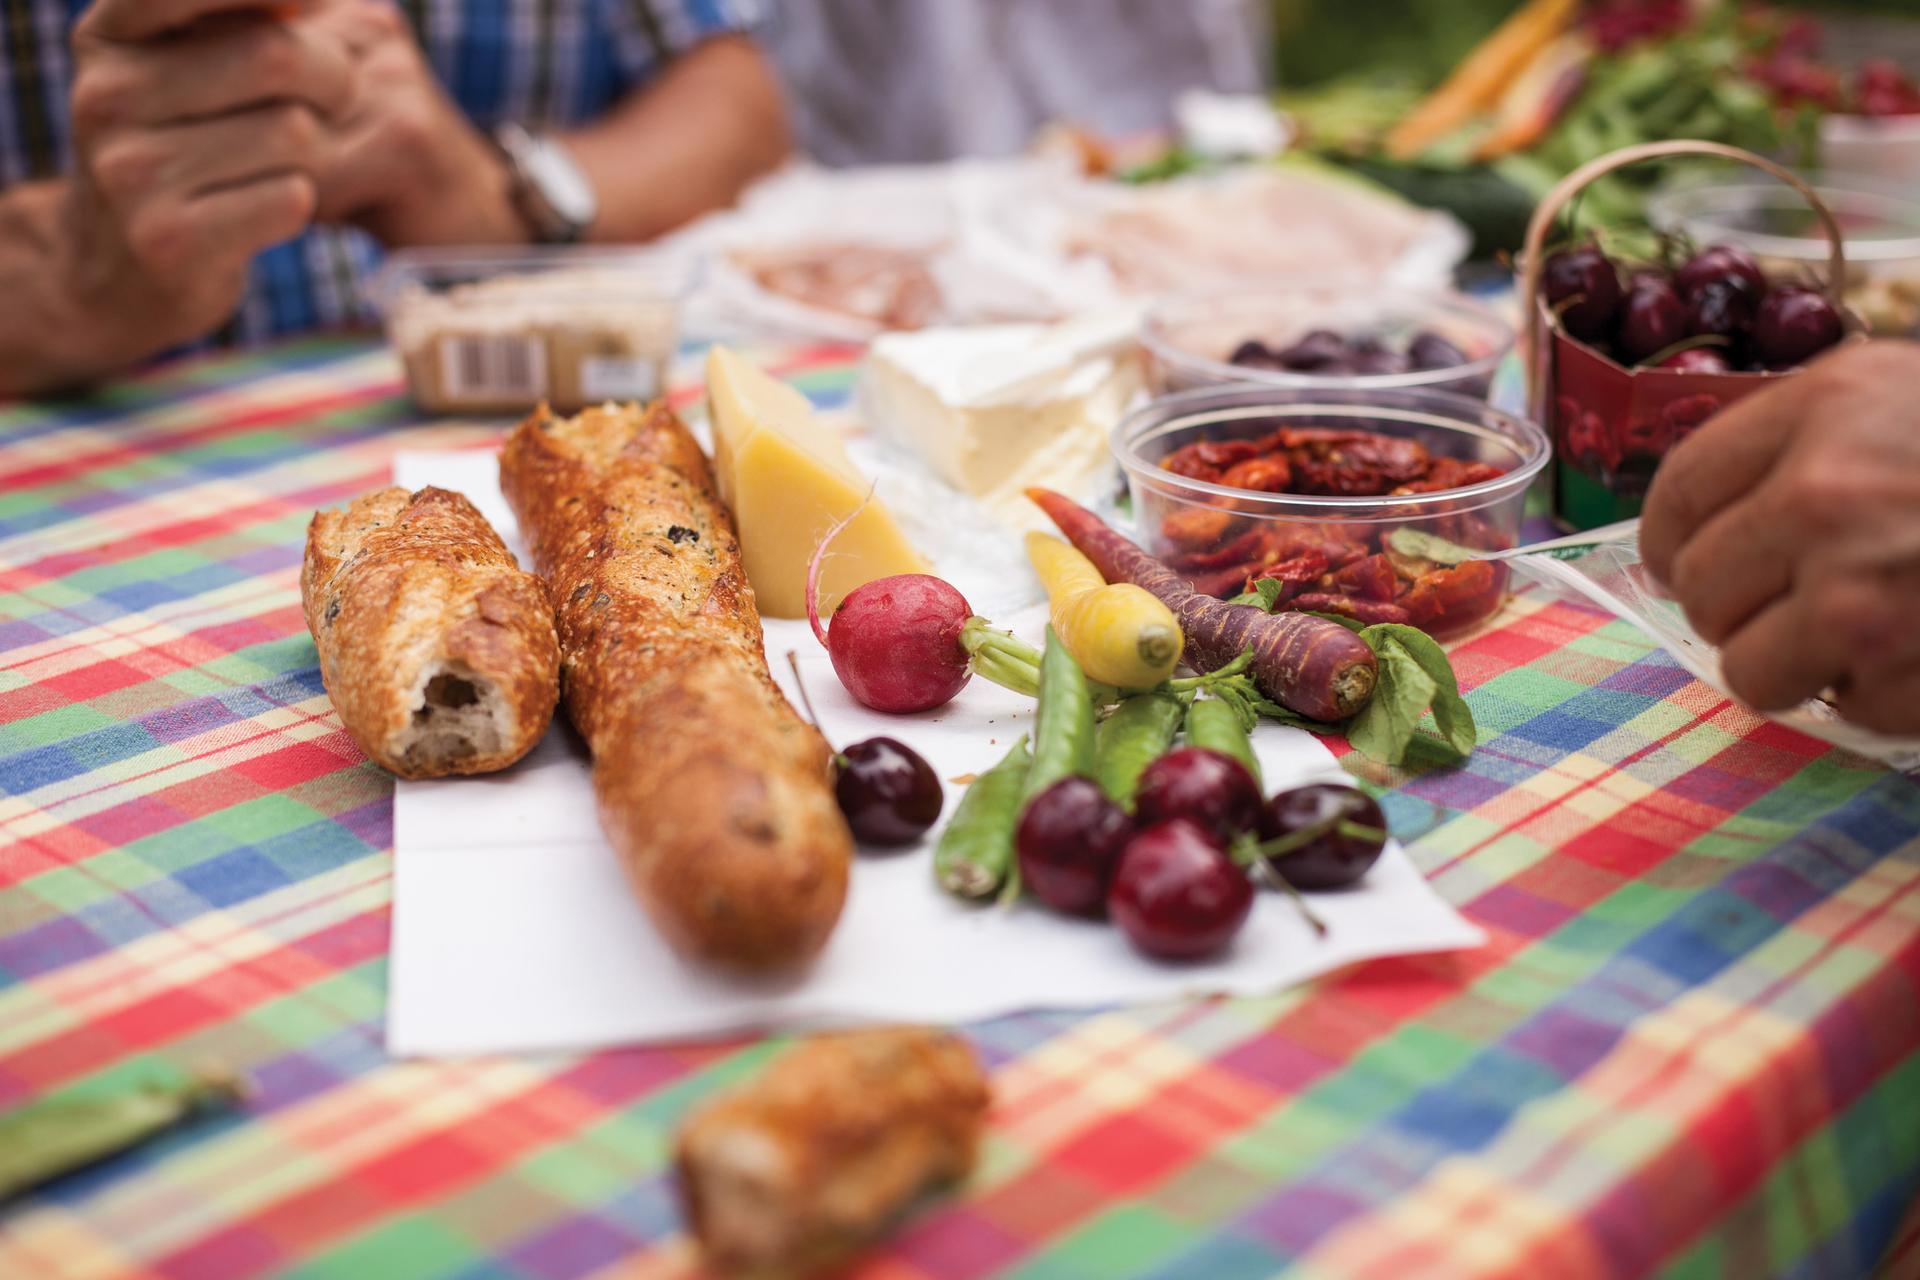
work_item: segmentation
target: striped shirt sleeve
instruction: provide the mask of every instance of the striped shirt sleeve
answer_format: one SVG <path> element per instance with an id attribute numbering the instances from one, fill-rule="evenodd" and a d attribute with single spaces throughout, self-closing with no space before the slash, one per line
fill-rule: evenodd
<path id="1" fill-rule="evenodd" d="M 750 30 L 761 20 L 759 0 L 607 0 L 611 27 L 622 70 L 634 83 L 654 76 L 669 60 L 711 37 Z"/>

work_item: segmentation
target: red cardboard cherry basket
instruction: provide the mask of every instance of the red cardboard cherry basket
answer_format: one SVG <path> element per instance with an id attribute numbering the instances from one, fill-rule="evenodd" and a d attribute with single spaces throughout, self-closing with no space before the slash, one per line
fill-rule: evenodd
<path id="1" fill-rule="evenodd" d="M 1590 182 L 1616 169 L 1651 159 L 1697 154 L 1735 160 L 1760 168 L 1798 190 L 1822 220 L 1831 245 L 1825 291 L 1841 313 L 1849 341 L 1861 337 L 1861 324 L 1841 303 L 1836 284 L 1846 278 L 1842 236 L 1830 210 L 1804 181 L 1774 162 L 1741 149 L 1710 142 L 1680 141 L 1644 144 L 1615 151 L 1576 170 L 1551 191 L 1535 211 L 1525 242 L 1521 291 L 1532 307 L 1527 356 L 1530 409 L 1554 441 L 1553 486 L 1556 521 L 1569 531 L 1594 528 L 1637 516 L 1660 460 L 1675 445 L 1726 406 L 1795 372 L 1707 372 L 1624 366 L 1610 356 L 1567 334 L 1551 313 L 1539 289 L 1546 238 L 1564 206 Z"/>

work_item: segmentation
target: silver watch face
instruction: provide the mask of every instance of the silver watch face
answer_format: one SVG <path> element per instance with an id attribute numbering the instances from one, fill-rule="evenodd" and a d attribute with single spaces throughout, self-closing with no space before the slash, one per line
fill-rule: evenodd
<path id="1" fill-rule="evenodd" d="M 530 134 L 516 158 L 526 179 L 559 218 L 575 229 L 584 229 L 592 224 L 597 214 L 597 198 L 589 181 L 562 145 L 548 138 Z"/>

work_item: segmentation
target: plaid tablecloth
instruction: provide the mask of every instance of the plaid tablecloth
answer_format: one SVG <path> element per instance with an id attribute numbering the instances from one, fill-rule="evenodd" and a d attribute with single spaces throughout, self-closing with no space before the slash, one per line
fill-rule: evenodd
<path id="1" fill-rule="evenodd" d="M 1747 715 L 1687 677 L 1634 631 L 1576 607 L 1525 600 L 1453 654 L 1486 740 L 1463 770 L 1427 765 L 1395 777 L 1390 817 L 1437 888 L 1492 935 L 1478 953 L 1372 964 L 1284 996 L 1072 1016 L 1015 1016 L 968 1029 L 994 1070 L 998 1103 L 982 1171 L 967 1193 L 911 1220 L 858 1273 L 876 1279 L 1315 1276 L 1846 1276 L 1920 1269 L 1920 785 Z M 391 848 L 390 781 L 353 748 L 328 707 L 297 605 L 297 562 L 309 512 L 384 482 L 395 447 L 472 446 L 498 429 L 415 425 L 387 354 L 337 339 L 163 370 L 92 399 L 0 412 L 0 1105 L 216 1060 L 245 1070 L 255 1088 L 245 1113 L 204 1123 L 0 1210 L 0 1276 L 474 1277 L 681 1276 L 692 1269 L 663 1169 L 671 1128 L 685 1106 L 762 1062 L 773 1044 L 445 1062 L 395 1062 L 381 1047 Z M 784 367 L 823 403 L 846 395 L 847 352 L 785 352 Z"/>

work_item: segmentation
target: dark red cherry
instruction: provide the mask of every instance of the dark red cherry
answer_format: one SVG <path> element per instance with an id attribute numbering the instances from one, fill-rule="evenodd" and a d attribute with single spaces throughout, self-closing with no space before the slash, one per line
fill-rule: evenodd
<path id="1" fill-rule="evenodd" d="M 878 737 L 849 745 L 841 754 L 835 783 L 836 799 L 858 843 L 876 846 L 899 846 L 917 841 L 938 819 L 943 805 L 943 792 L 937 775 L 924 759 L 904 744 L 892 738 Z"/>
<path id="2" fill-rule="evenodd" d="M 1311 890 L 1345 887 L 1358 881 L 1377 861 L 1385 846 L 1386 823 L 1378 802 L 1357 788 L 1334 784 L 1311 784 L 1276 794 L 1263 811 L 1259 830 L 1263 841 L 1276 840 L 1315 828 L 1326 828 L 1324 833 L 1296 849 L 1267 858 L 1269 865 L 1296 888 Z M 1341 823 L 1353 824 L 1347 832 L 1340 829 Z"/>
<path id="3" fill-rule="evenodd" d="M 1159 756 L 1141 773 L 1135 797 L 1135 817 L 1142 827 L 1180 818 L 1192 820 L 1223 845 L 1240 833 L 1252 828 L 1257 821 L 1262 799 L 1259 787 L 1244 765 L 1229 756 L 1203 748 L 1183 747 Z"/>
<path id="4" fill-rule="evenodd" d="M 1224 948 L 1246 921 L 1253 907 L 1254 889 L 1244 870 L 1235 865 L 1202 827 L 1183 818 L 1145 828 L 1129 841 L 1121 856 L 1107 899 L 1109 913 L 1134 946 L 1150 955 L 1190 960 L 1210 955 Z"/>
<path id="5" fill-rule="evenodd" d="M 1118 858 L 1135 828 L 1131 819 L 1094 782 L 1078 776 L 1062 779 L 1041 792 L 1027 806 L 1017 827 L 1015 843 L 1023 887 L 1053 909 L 1072 914 L 1096 914 L 1103 906 Z"/>

